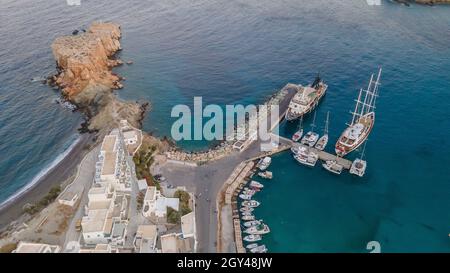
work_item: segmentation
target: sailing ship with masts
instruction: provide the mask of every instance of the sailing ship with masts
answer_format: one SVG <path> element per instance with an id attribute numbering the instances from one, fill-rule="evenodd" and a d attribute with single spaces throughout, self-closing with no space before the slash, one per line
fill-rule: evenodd
<path id="1" fill-rule="evenodd" d="M 295 120 L 312 111 L 313 111 L 318 104 L 320 100 L 325 94 L 328 87 L 320 77 L 319 74 L 313 83 L 305 87 L 300 85 L 297 92 L 291 100 L 287 111 L 285 115 L 286 120 L 291 121 Z"/>
<path id="2" fill-rule="evenodd" d="M 353 112 L 352 121 L 339 138 L 335 146 L 335 151 L 338 156 L 344 156 L 358 148 L 368 137 L 374 125 L 375 119 L 375 107 L 376 99 L 378 95 L 378 91 L 382 70 L 380 67 L 376 80 L 374 78 L 374 74 L 372 74 L 367 90 L 360 89 L 355 108 Z"/>

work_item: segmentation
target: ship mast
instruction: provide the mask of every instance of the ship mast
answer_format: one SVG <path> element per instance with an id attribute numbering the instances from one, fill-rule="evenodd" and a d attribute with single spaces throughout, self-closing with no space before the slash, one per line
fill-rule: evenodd
<path id="1" fill-rule="evenodd" d="M 354 125 L 358 118 L 371 112 L 374 111 L 375 107 L 376 98 L 378 95 L 378 88 L 381 76 L 382 68 L 380 68 L 377 77 L 376 81 L 374 81 L 374 74 L 372 74 L 369 83 L 367 90 L 361 89 L 360 90 L 356 103 L 354 111 L 350 113 L 353 115 L 351 124 L 349 124 L 350 126 Z M 361 99 L 363 91 L 365 93 L 363 102 Z"/>
<path id="2" fill-rule="evenodd" d="M 347 125 L 352 126 L 355 124 L 356 119 L 360 117 L 360 114 L 358 112 L 359 104 L 361 99 L 362 93 L 363 90 L 361 88 L 357 100 L 355 100 L 356 103 L 355 108 L 353 112 L 349 112 L 354 116 L 352 116 L 352 120 L 350 124 Z"/>
<path id="3" fill-rule="evenodd" d="M 314 129 L 316 125 L 315 126 L 316 112 L 314 112 L 313 121 L 313 123 L 311 125 L 312 129 L 311 132 L 314 132 Z"/>
<path id="4" fill-rule="evenodd" d="M 329 119 L 329 112 L 328 110 L 327 115 L 324 131 L 324 135 L 328 135 Z"/>
<path id="5" fill-rule="evenodd" d="M 361 160 L 365 159 L 364 158 L 366 145 L 368 140 L 367 139 L 364 143 L 363 149 L 361 155 Z"/>

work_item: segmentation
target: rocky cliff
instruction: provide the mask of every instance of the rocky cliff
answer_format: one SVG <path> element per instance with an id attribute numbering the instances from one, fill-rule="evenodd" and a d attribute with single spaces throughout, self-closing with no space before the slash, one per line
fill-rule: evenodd
<path id="1" fill-rule="evenodd" d="M 88 128 L 92 130 L 108 129 L 116 126 L 121 119 L 127 119 L 133 126 L 138 127 L 143 115 L 144 107 L 136 103 L 121 101 L 112 93 L 112 89 L 121 89 L 120 77 L 112 73 L 111 69 L 115 66 L 122 64 L 122 61 L 113 58 L 114 54 L 121 49 L 120 42 L 121 30 L 119 25 L 112 23 L 93 23 L 86 32 L 76 35 L 60 37 L 53 42 L 52 49 L 58 68 L 58 74 L 53 77 L 53 82 L 62 89 L 63 95 L 82 110 L 89 119 Z"/>

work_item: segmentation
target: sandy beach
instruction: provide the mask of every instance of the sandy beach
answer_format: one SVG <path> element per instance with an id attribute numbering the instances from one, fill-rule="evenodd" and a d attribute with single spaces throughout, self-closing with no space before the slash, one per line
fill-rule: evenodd
<path id="1" fill-rule="evenodd" d="M 52 187 L 63 183 L 74 174 L 83 156 L 88 152 L 87 145 L 92 144 L 93 135 L 87 134 L 81 134 L 80 140 L 70 152 L 55 166 L 51 169 L 34 185 L 22 194 L 0 209 L 0 231 L 6 227 L 12 222 L 18 220 L 23 213 L 23 206 L 28 203 L 33 203 L 38 201 L 46 195 Z"/>

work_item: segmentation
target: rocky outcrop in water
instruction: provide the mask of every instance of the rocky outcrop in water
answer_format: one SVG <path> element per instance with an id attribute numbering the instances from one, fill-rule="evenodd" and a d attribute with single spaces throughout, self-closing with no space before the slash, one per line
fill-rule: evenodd
<path id="1" fill-rule="evenodd" d="M 117 127 L 121 119 L 127 119 L 134 127 L 139 127 L 145 108 L 137 103 L 120 101 L 111 91 L 122 88 L 121 78 L 112 72 L 112 68 L 124 62 L 113 58 L 114 54 L 121 49 L 120 41 L 121 35 L 121 30 L 119 25 L 112 23 L 93 23 L 85 33 L 57 38 L 52 45 L 52 50 L 57 64 L 58 74 L 52 78 L 52 82 L 61 88 L 64 96 L 79 107 L 86 115 L 89 120 L 85 126 L 90 130 L 102 130 Z"/>

